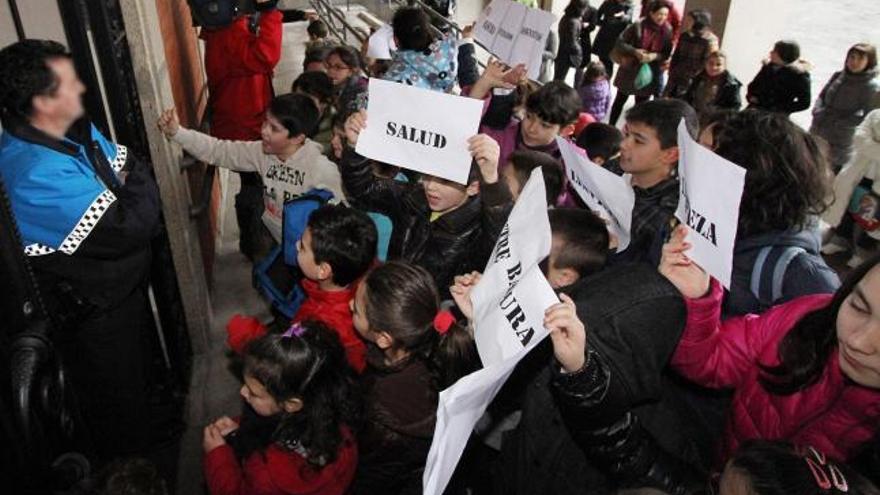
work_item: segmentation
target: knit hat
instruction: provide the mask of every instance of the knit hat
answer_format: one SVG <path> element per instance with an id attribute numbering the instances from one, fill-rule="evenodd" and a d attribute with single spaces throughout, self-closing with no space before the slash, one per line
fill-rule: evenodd
<path id="1" fill-rule="evenodd" d="M 774 50 L 786 65 L 796 61 L 800 58 L 800 49 L 797 42 L 790 40 L 780 40 L 774 46 Z"/>

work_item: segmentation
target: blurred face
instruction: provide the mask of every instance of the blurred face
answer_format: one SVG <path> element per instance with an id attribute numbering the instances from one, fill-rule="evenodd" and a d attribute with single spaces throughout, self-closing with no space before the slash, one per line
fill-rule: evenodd
<path id="1" fill-rule="evenodd" d="M 333 134 L 330 142 L 332 150 L 333 155 L 337 160 L 341 159 L 344 148 L 344 144 L 346 139 L 344 129 L 333 127 Z"/>
<path id="2" fill-rule="evenodd" d="M 337 54 L 331 54 L 325 62 L 326 72 L 334 86 L 338 86 L 347 80 L 350 76 L 354 74 L 354 70 L 349 66 L 345 64 Z"/>
<path id="3" fill-rule="evenodd" d="M 655 129 L 639 122 L 627 122 L 624 128 L 624 138 L 621 144 L 620 165 L 623 171 L 634 175 L 648 173 L 664 168 L 668 171 L 669 165 L 663 161 L 664 150 L 661 149 L 661 145 Z"/>
<path id="4" fill-rule="evenodd" d="M 244 382 L 240 390 L 240 394 L 249 405 L 261 416 L 267 417 L 280 413 L 282 409 L 278 402 L 271 396 L 262 383 L 245 373 Z"/>
<path id="5" fill-rule="evenodd" d="M 718 495 L 750 495 L 753 493 L 751 489 L 751 483 L 747 475 L 740 470 L 728 463 L 722 474 L 719 484 Z"/>
<path id="6" fill-rule="evenodd" d="M 651 13 L 650 12 L 650 17 L 655 24 L 661 25 L 667 21 L 669 14 L 669 9 L 665 7 L 662 7 Z"/>
<path id="7" fill-rule="evenodd" d="M 707 75 L 711 77 L 716 77 L 722 74 L 726 69 L 726 63 L 724 57 L 710 57 L 706 62 L 704 67 Z"/>
<path id="8" fill-rule="evenodd" d="M 521 133 L 523 141 L 527 146 L 536 147 L 549 145 L 559 133 L 561 129 L 561 125 L 549 123 L 543 120 L 534 113 L 527 110 L 525 116 L 522 122 L 521 127 Z"/>
<path id="9" fill-rule="evenodd" d="M 423 175 L 421 181 L 429 207 L 433 212 L 444 213 L 454 210 L 466 202 L 468 198 L 468 194 L 467 187 L 457 183 L 437 177 L 427 175 Z"/>
<path id="10" fill-rule="evenodd" d="M 693 15 L 688 14 L 683 21 L 683 26 L 682 26 L 684 31 L 691 31 L 693 28 L 694 24 L 694 20 L 692 16 Z"/>
<path id="11" fill-rule="evenodd" d="M 849 378 L 860 385 L 880 390 L 880 266 L 874 266 L 859 283 L 851 294 L 844 301 L 837 316 L 837 332 L 841 370 Z"/>
<path id="12" fill-rule="evenodd" d="M 375 337 L 374 333 L 370 331 L 366 310 L 366 292 L 367 288 L 365 283 L 359 283 L 355 296 L 350 303 L 352 314 L 352 321 L 355 328 L 362 338 L 371 342 L 375 342 Z"/>
<path id="13" fill-rule="evenodd" d="M 34 96 L 33 102 L 35 113 L 52 120 L 71 124 L 85 113 L 82 105 L 81 96 L 85 91 L 85 87 L 76 74 L 72 61 L 66 58 L 61 57 L 47 61 L 47 65 L 54 74 L 57 86 L 51 94 Z"/>
<path id="14" fill-rule="evenodd" d="M 302 135 L 295 137 L 290 137 L 288 129 L 282 125 L 273 114 L 267 110 L 261 129 L 262 151 L 267 154 L 272 154 L 276 155 L 285 153 L 291 146 L 296 144 L 302 140 Z"/>
<path id="15" fill-rule="evenodd" d="M 303 235 L 296 245 L 297 251 L 297 263 L 304 276 L 308 279 L 315 281 L 321 280 L 325 277 L 322 272 L 322 268 L 315 260 L 314 253 L 312 249 L 312 238 L 311 229 L 307 227 Z"/>
<path id="16" fill-rule="evenodd" d="M 522 186 L 517 178 L 512 164 L 508 162 L 507 166 L 501 170 L 501 178 L 507 186 L 510 192 L 514 202 L 516 202 L 521 191 Z"/>
<path id="17" fill-rule="evenodd" d="M 772 50 L 769 55 L 770 55 L 770 62 L 775 65 L 785 65 L 785 63 L 778 53 L 774 50 Z"/>
<path id="18" fill-rule="evenodd" d="M 307 64 L 304 68 L 304 72 L 311 72 L 313 71 L 326 72 L 326 66 L 324 61 L 314 61 Z"/>
<path id="19" fill-rule="evenodd" d="M 864 54 L 858 51 L 853 50 L 847 55 L 846 62 L 846 67 L 850 72 L 855 73 L 860 73 L 865 71 L 867 67 L 868 63 L 868 57 Z"/>

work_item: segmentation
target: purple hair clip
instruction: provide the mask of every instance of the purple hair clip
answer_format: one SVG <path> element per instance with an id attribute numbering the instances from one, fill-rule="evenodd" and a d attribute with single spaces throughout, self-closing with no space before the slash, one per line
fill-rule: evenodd
<path id="1" fill-rule="evenodd" d="M 287 331 L 282 334 L 282 337 L 289 338 L 295 336 L 300 338 L 305 331 L 307 329 L 299 323 L 293 323 Z"/>

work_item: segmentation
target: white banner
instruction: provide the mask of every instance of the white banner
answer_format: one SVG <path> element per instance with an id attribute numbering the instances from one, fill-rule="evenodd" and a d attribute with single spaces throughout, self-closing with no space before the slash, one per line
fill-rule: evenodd
<path id="1" fill-rule="evenodd" d="M 526 320 L 524 315 L 544 304 L 545 300 L 531 295 L 532 283 L 519 283 L 528 276 L 534 281 L 539 278 L 543 280 L 538 264 L 550 254 L 552 238 L 547 210 L 545 187 L 541 170 L 535 168 L 523 189 L 501 233 L 484 271 L 481 281 L 471 291 L 476 326 L 475 339 L 482 363 L 486 366 L 504 361 L 543 336 L 542 314 L 537 323 Z"/>
<path id="2" fill-rule="evenodd" d="M 540 70 L 542 56 L 548 35 L 556 18 L 552 13 L 539 9 L 530 8 L 511 0 L 493 0 L 478 18 L 475 29 L 475 36 L 491 53 L 510 66 L 522 63 L 526 66 L 529 78 L 537 80 Z"/>
<path id="3" fill-rule="evenodd" d="M 549 306 L 558 302 L 556 295 L 537 265 L 533 265 L 512 285 L 508 286 L 507 281 L 483 278 L 478 286 L 486 286 L 491 280 L 494 285 L 486 292 L 506 294 L 486 316 L 475 321 L 476 334 L 514 337 L 510 339 L 497 339 L 497 343 L 510 342 L 514 345 L 502 350 L 503 358 L 499 361 L 486 364 L 484 368 L 464 377 L 440 393 L 434 435 L 423 478 L 423 487 L 425 495 L 442 494 L 455 469 L 475 425 L 508 377 L 522 358 L 549 334 L 543 326 L 544 313 Z"/>
<path id="4" fill-rule="evenodd" d="M 687 254 L 696 263 L 729 289 L 733 262 L 733 253 L 738 223 L 739 209 L 746 173 L 745 169 L 715 154 L 691 138 L 682 119 L 678 129 L 680 194 L 678 207 L 675 216 L 689 228 L 688 240 L 693 246 Z"/>
<path id="5" fill-rule="evenodd" d="M 393 52 L 397 50 L 394 40 L 393 27 L 387 24 L 383 24 L 380 28 L 369 37 L 367 51 L 367 57 L 379 60 L 391 60 Z"/>
<path id="6" fill-rule="evenodd" d="M 465 184 L 471 167 L 472 158 L 468 150 L 467 140 L 477 134 L 483 106 L 483 101 L 414 87 L 398 83 L 376 79 L 369 79 L 368 124 L 358 138 L 356 152 L 368 158 Z"/>
<path id="7" fill-rule="evenodd" d="M 634 191 L 626 179 L 613 173 L 594 163 L 578 150 L 574 144 L 563 138 L 557 137 L 556 141 L 564 162 L 566 177 L 587 206 L 606 221 L 610 232 L 617 240 L 617 252 L 627 249 L 630 241 L 631 223 L 635 199 Z"/>

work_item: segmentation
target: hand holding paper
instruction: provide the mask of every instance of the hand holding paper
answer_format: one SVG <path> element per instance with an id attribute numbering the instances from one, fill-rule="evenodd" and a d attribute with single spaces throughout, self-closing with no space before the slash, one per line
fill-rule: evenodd
<path id="1" fill-rule="evenodd" d="M 692 248 L 691 244 L 684 240 L 689 230 L 683 225 L 678 225 L 669 241 L 663 247 L 661 261 L 658 269 L 686 298 L 695 299 L 703 297 L 709 291 L 710 278 L 708 274 L 688 257 L 686 252 Z"/>
<path id="2" fill-rule="evenodd" d="M 367 114 L 365 110 L 361 110 L 349 116 L 344 125 L 344 130 L 349 146 L 354 147 L 357 145 L 359 134 L 366 128 Z"/>
<path id="3" fill-rule="evenodd" d="M 495 184 L 498 180 L 498 162 L 500 154 L 500 147 L 494 139 L 485 134 L 479 134 L 468 139 L 469 150 L 480 170 L 482 176 L 485 183 L 490 184 Z"/>
<path id="4" fill-rule="evenodd" d="M 579 370 L 583 367 L 585 360 L 586 338 L 586 330 L 584 325 L 577 315 L 575 304 L 569 296 L 561 293 L 559 296 L 562 302 L 552 305 L 545 311 L 544 326 L 549 330 L 556 358 L 566 372 L 571 373 Z"/>
<path id="5" fill-rule="evenodd" d="M 471 289 L 479 282 L 482 276 L 480 272 L 474 271 L 470 273 L 454 277 L 454 285 L 450 287 L 450 292 L 457 306 L 464 316 L 470 321 L 474 319 L 473 304 L 470 297 Z"/>

